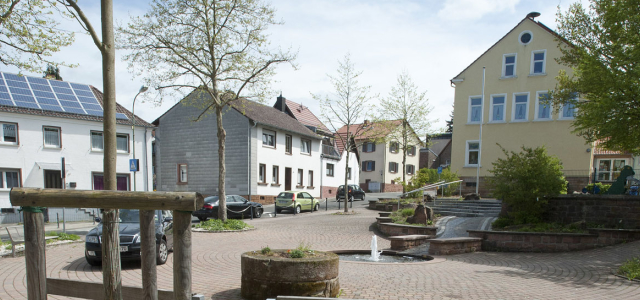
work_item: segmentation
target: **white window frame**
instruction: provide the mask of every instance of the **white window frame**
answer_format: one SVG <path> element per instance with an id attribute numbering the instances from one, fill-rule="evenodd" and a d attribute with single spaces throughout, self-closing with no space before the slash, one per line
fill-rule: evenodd
<path id="1" fill-rule="evenodd" d="M 502 123 L 506 122 L 506 106 L 508 99 L 507 94 L 493 94 L 491 95 L 490 96 L 490 103 L 491 101 L 489 119 L 491 123 Z M 494 106 L 496 106 L 496 104 L 494 104 L 494 98 L 497 97 L 503 97 L 504 101 L 502 105 L 503 107 L 503 113 L 502 120 L 494 120 Z"/>
<path id="2" fill-rule="evenodd" d="M 99 131 L 90 131 L 90 147 L 92 151 L 104 151 L 104 136 L 103 132 Z M 100 135 L 102 143 L 101 147 L 95 147 L 94 142 L 93 144 L 94 138 L 93 140 L 94 135 Z"/>
<path id="3" fill-rule="evenodd" d="M 547 50 L 545 49 L 541 50 L 533 50 L 531 53 L 530 73 L 530 75 L 546 75 L 546 68 Z M 544 57 L 542 61 L 542 72 L 538 73 L 534 73 L 534 66 L 536 61 L 534 60 L 535 54 L 539 54 L 537 53 L 543 53 Z"/>
<path id="4" fill-rule="evenodd" d="M 177 164 L 177 171 L 178 175 L 177 182 L 179 184 L 188 184 L 188 164 L 184 163 L 179 163 L 181 164 Z"/>
<path id="5" fill-rule="evenodd" d="M 470 149 L 469 148 L 469 144 L 473 143 L 477 143 L 479 147 L 481 146 L 479 140 L 468 140 L 466 141 L 465 152 L 465 162 L 464 166 L 467 167 L 478 167 L 480 161 L 478 161 L 478 164 L 469 164 L 469 153 Z M 476 151 L 478 151 L 478 154 L 479 154 L 480 150 L 480 148 Z M 480 158 L 479 155 L 478 156 L 480 160 Z"/>
<path id="6" fill-rule="evenodd" d="M 313 172 L 314 171 L 310 170 L 308 172 L 308 187 L 314 187 L 313 182 L 314 178 L 313 177 Z"/>
<path id="7" fill-rule="evenodd" d="M 104 133 L 101 131 L 90 130 L 90 145 L 91 151 L 103 152 L 104 150 Z M 119 137 L 126 137 L 127 141 L 126 146 L 127 144 L 127 148 L 126 151 L 124 150 L 117 149 L 117 153 L 129 153 L 130 149 L 130 143 L 129 134 L 123 133 L 116 133 L 116 148 L 117 146 L 117 141 Z M 99 134 L 102 138 L 102 148 L 100 148 L 94 147 L 93 141 L 93 137 L 95 133 L 97 135 Z"/>
<path id="8" fill-rule="evenodd" d="M 303 171 L 304 173 L 303 169 L 298 169 L 297 184 L 297 186 L 303 186 L 304 180 Z"/>
<path id="9" fill-rule="evenodd" d="M 266 183 L 266 164 L 259 163 L 258 182 L 260 183 Z"/>
<path id="10" fill-rule="evenodd" d="M 512 78 L 517 77 L 517 53 L 510 53 L 506 54 L 503 54 L 502 65 L 502 77 L 500 78 Z M 513 74 L 511 75 L 506 75 L 506 69 L 507 65 L 512 65 L 506 63 L 506 58 L 513 56 L 514 58 L 514 62 L 512 63 L 513 67 Z"/>
<path id="11" fill-rule="evenodd" d="M 276 132 L 272 130 L 263 129 L 262 132 L 262 143 L 263 147 L 276 148 Z M 265 144 L 265 135 L 268 139 L 268 137 L 271 137 L 271 142 L 273 143 L 268 143 L 268 140 L 267 140 Z"/>
<path id="12" fill-rule="evenodd" d="M 328 163 L 326 163 L 326 170 L 325 172 L 326 176 L 330 177 L 334 177 L 335 172 L 335 168 L 334 164 Z"/>
<path id="13" fill-rule="evenodd" d="M 611 182 L 616 181 L 617 178 L 613 179 L 614 172 L 620 173 L 622 169 L 620 169 L 617 171 L 614 170 L 615 165 L 615 161 L 622 161 L 624 162 L 622 167 L 626 166 L 628 163 L 628 159 L 626 158 L 604 158 L 600 159 L 597 159 L 596 164 L 596 177 L 598 182 Z M 603 161 L 610 161 L 609 170 L 607 171 L 601 171 L 600 168 L 600 162 Z M 606 180 L 602 179 L 600 179 L 600 174 L 605 174 L 603 173 L 609 174 L 608 178 L 610 178 Z"/>
<path id="14" fill-rule="evenodd" d="M 483 118 L 482 114 L 483 114 L 482 96 L 480 95 L 476 95 L 474 96 L 470 96 L 468 100 L 468 117 L 467 124 L 479 124 L 482 122 Z M 479 108 L 480 106 L 480 117 L 478 121 L 472 121 L 472 108 L 477 106 L 479 105 L 472 105 L 472 99 L 476 99 L 479 98 L 481 102 L 480 103 Z"/>
<path id="15" fill-rule="evenodd" d="M 576 117 L 575 116 L 577 109 L 574 103 L 573 107 L 573 116 L 571 117 L 565 117 L 564 115 L 564 111 L 565 105 L 563 102 L 560 106 L 558 118 L 560 120 L 572 120 Z M 574 100 L 578 100 L 579 98 L 579 96 L 577 96 L 572 99 Z"/>
<path id="16" fill-rule="evenodd" d="M 124 150 L 117 149 L 117 153 L 129 153 L 130 147 L 130 143 L 129 134 L 121 133 L 116 133 L 116 148 L 117 146 L 118 138 L 126 137 L 126 142 L 127 148 L 128 149 Z M 103 137 L 104 139 L 104 136 Z"/>
<path id="17" fill-rule="evenodd" d="M 17 145 L 19 142 L 18 123 L 8 122 L 0 122 L 0 144 L 5 145 Z M 4 134 L 4 125 L 13 125 L 15 129 L 15 137 L 16 141 L 14 142 L 8 142 L 4 140 L 5 135 Z"/>
<path id="18" fill-rule="evenodd" d="M 523 92 L 519 93 L 513 93 L 512 102 L 511 118 L 511 122 L 528 122 L 528 118 L 530 101 L 530 93 L 528 92 Z M 527 101 L 525 105 L 525 119 L 516 119 L 516 96 L 526 95 L 527 97 Z"/>
<path id="19" fill-rule="evenodd" d="M 6 177 L 6 173 L 10 172 L 13 173 L 17 173 L 17 177 L 18 185 L 17 187 L 22 187 L 22 178 L 21 169 L 0 169 L 0 190 L 3 190 L 7 191 L 12 189 L 8 187 Z"/>
<path id="20" fill-rule="evenodd" d="M 279 166 L 274 165 L 273 167 L 272 165 L 272 184 L 279 184 Z"/>
<path id="21" fill-rule="evenodd" d="M 551 102 L 548 103 L 549 109 L 549 117 L 547 118 L 541 118 L 539 117 L 540 107 L 540 96 L 541 94 L 545 94 L 549 95 L 549 91 L 538 91 L 536 92 L 535 111 L 534 120 L 537 121 L 549 121 L 553 120 L 553 106 Z"/>
<path id="22" fill-rule="evenodd" d="M 43 126 L 43 147 L 45 148 L 56 149 L 60 149 L 62 145 L 61 136 L 61 129 L 60 127 L 50 126 Z M 55 131 L 57 134 L 57 144 L 55 145 L 51 144 L 47 144 L 46 132 L 48 131 Z"/>
<path id="23" fill-rule="evenodd" d="M 300 148 L 301 150 L 301 154 L 306 154 L 310 155 L 311 153 L 311 147 L 312 143 L 311 140 L 305 139 L 301 139 L 301 144 Z M 305 144 L 307 144 L 307 150 L 305 153 Z"/>

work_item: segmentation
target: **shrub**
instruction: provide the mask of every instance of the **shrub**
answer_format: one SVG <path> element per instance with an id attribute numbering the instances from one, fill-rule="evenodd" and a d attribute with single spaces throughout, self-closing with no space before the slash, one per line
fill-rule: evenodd
<path id="1" fill-rule="evenodd" d="M 523 146 L 521 152 L 507 151 L 498 144 L 506 157 L 497 159 L 493 164 L 493 169 L 489 171 L 494 177 L 489 179 L 489 183 L 492 187 L 494 197 L 501 199 L 508 205 L 510 211 L 508 217 L 513 220 L 515 224 L 537 223 L 541 220 L 547 201 L 545 196 L 554 196 L 566 191 L 567 183 L 562 172 L 562 164 L 556 156 L 548 155 L 545 147 L 529 148 Z"/>
<path id="2" fill-rule="evenodd" d="M 421 168 L 417 173 L 409 184 L 404 184 L 407 191 L 415 190 L 424 186 L 429 183 L 435 183 L 441 181 L 449 182 L 459 180 L 457 173 L 451 171 L 450 168 L 444 168 L 441 174 L 437 174 L 437 169 Z M 443 187 L 445 196 L 451 196 L 459 187 L 460 182 L 454 184 L 448 185 Z M 409 197 L 418 198 L 422 199 L 423 193 L 422 191 L 418 191 L 407 195 Z M 396 181 L 400 181 L 399 177 Z"/>
<path id="3" fill-rule="evenodd" d="M 311 244 L 303 242 L 300 242 L 296 250 L 301 250 L 299 251 L 307 252 L 311 250 Z"/>
<path id="4" fill-rule="evenodd" d="M 233 219 L 228 219 L 225 223 L 218 219 L 210 219 L 195 225 L 194 227 L 204 229 L 211 231 L 234 230 L 241 230 L 245 228 L 253 228 L 253 226 L 247 224 L 241 220 Z"/>
<path id="5" fill-rule="evenodd" d="M 619 267 L 618 272 L 619 275 L 627 277 L 630 280 L 640 278 L 640 258 L 636 257 L 627 261 L 621 266 Z"/>
<path id="6" fill-rule="evenodd" d="M 59 237 L 55 240 L 61 241 L 66 240 L 72 240 L 72 241 L 81 239 L 80 238 L 80 236 L 74 234 L 70 234 L 62 232 L 58 232 L 52 231 L 53 232 L 48 232 L 44 235 L 49 236 L 57 236 Z"/>
<path id="7" fill-rule="evenodd" d="M 492 224 L 492 228 L 503 228 L 508 226 L 513 225 L 513 223 L 512 219 L 500 217 L 501 218 L 496 219 Z"/>
<path id="8" fill-rule="evenodd" d="M 291 250 L 290 255 L 291 258 L 303 258 L 305 256 L 305 252 L 301 250 L 297 249 L 293 249 L 295 250 Z"/>
<path id="9" fill-rule="evenodd" d="M 609 184 L 603 184 L 599 182 L 597 183 L 593 184 L 589 184 L 586 186 L 587 192 L 593 194 L 594 192 L 594 188 L 596 185 L 599 189 L 600 190 L 598 194 L 603 194 L 612 186 Z"/>
<path id="10" fill-rule="evenodd" d="M 267 246 L 265 248 L 264 246 L 261 250 L 261 253 L 264 255 L 266 255 L 270 253 L 271 253 L 271 249 Z"/>
<path id="11" fill-rule="evenodd" d="M 400 211 L 401 216 L 406 217 L 404 218 L 408 217 L 413 216 L 415 212 L 415 209 L 411 208 L 405 208 Z"/>

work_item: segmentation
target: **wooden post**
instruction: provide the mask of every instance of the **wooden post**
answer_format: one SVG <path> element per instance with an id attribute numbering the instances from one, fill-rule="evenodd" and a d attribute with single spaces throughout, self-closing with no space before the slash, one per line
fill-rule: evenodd
<path id="1" fill-rule="evenodd" d="M 121 277 L 120 266 L 121 268 L 119 240 L 119 213 L 117 209 L 105 209 L 103 213 L 103 217 L 102 221 L 103 225 L 102 238 L 102 268 L 105 298 L 105 299 L 112 300 L 122 300 Z"/>
<path id="2" fill-rule="evenodd" d="M 141 253 L 141 269 L 142 273 L 143 299 L 148 300 L 158 300 L 157 279 L 156 256 L 155 218 L 156 210 L 140 210 L 140 231 Z M 161 223 L 164 220 L 160 220 Z"/>
<path id="3" fill-rule="evenodd" d="M 42 212 L 33 212 L 38 209 L 35 207 L 24 207 L 24 227 L 25 249 L 26 272 L 27 282 L 27 294 L 29 300 L 47 300 L 46 281 L 45 241 L 44 224 L 44 218 Z"/>
<path id="4" fill-rule="evenodd" d="M 173 214 L 174 220 L 174 237 L 173 235 L 174 243 L 173 265 L 174 281 L 174 294 L 176 300 L 191 300 L 191 282 L 192 284 L 191 273 L 192 245 L 191 218 L 191 213 L 187 211 L 182 211 L 174 210 Z"/>

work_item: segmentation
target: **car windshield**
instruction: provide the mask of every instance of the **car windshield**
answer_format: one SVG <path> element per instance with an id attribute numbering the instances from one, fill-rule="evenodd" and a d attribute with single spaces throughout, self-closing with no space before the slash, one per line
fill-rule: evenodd
<path id="1" fill-rule="evenodd" d="M 123 223 L 140 223 L 139 212 L 138 210 L 124 209 L 120 209 L 119 214 L 120 222 Z"/>
<path id="2" fill-rule="evenodd" d="M 277 197 L 277 198 L 292 199 L 293 199 L 294 193 L 281 192 Z"/>

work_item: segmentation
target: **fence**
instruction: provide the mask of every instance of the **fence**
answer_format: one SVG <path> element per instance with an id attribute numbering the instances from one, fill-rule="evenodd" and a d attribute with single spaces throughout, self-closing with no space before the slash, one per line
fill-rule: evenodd
<path id="1" fill-rule="evenodd" d="M 99 212 L 97 209 L 85 208 L 54 208 L 50 207 L 45 209 L 43 213 L 44 221 L 46 223 L 61 222 L 82 222 L 93 221 Z M 15 212 L 8 212 L 0 213 L 0 224 L 9 224 L 22 223 L 24 219 L 23 213 L 17 209 L 11 209 Z"/>

